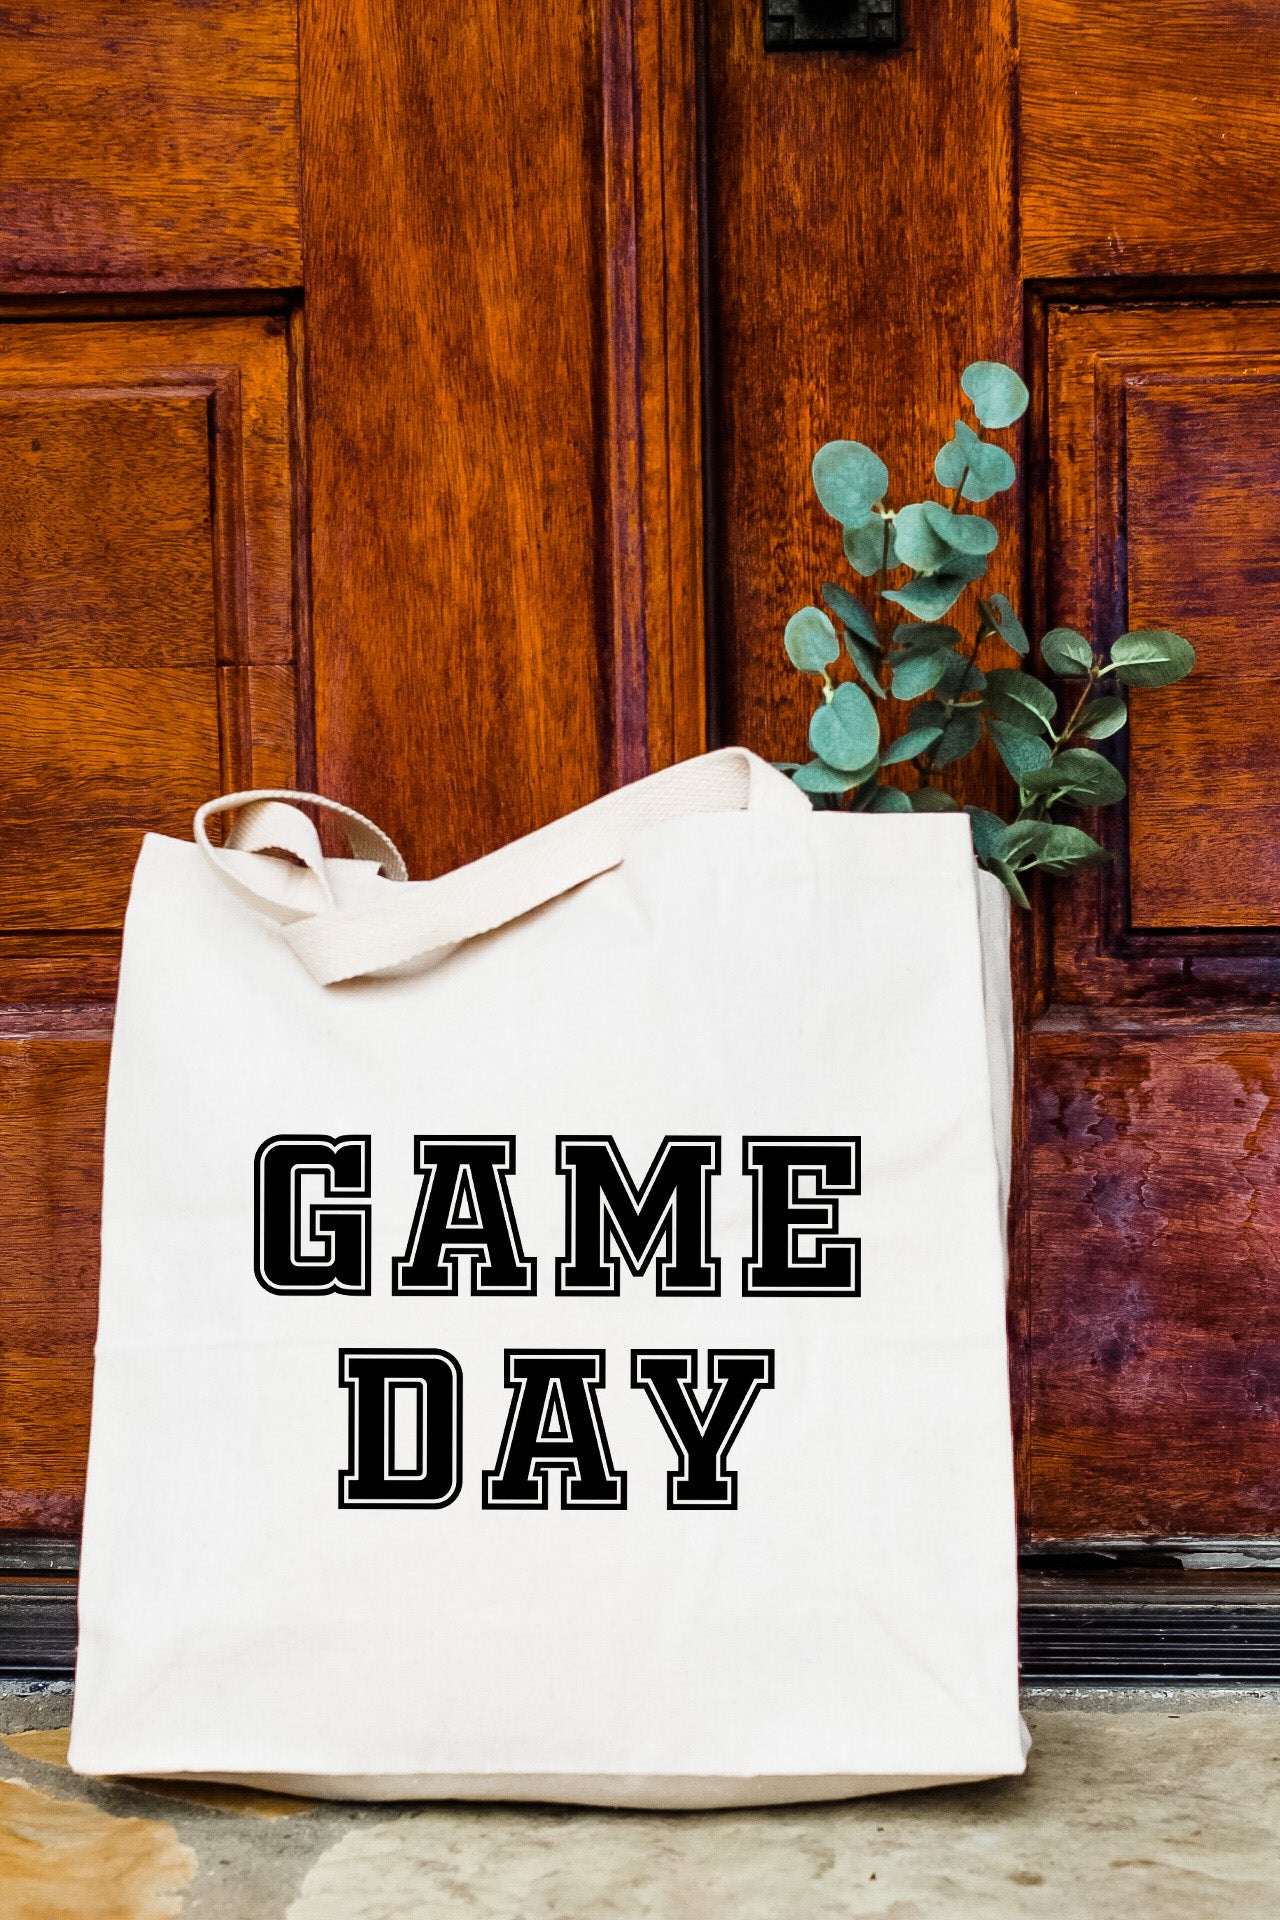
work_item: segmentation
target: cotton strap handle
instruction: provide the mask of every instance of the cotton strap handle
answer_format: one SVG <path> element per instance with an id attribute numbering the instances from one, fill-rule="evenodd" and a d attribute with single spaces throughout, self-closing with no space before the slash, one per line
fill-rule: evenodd
<path id="1" fill-rule="evenodd" d="M 194 836 L 224 881 L 245 901 L 281 924 L 283 936 L 318 984 L 329 985 L 402 966 L 506 924 L 622 863 L 632 837 L 650 827 L 687 816 L 738 811 L 810 813 L 809 801 L 791 782 L 744 748 L 726 748 L 665 770 L 612 793 L 496 852 L 429 882 L 391 892 L 371 906 L 344 910 L 335 905 L 314 827 L 306 816 L 280 802 L 305 799 L 338 815 L 357 856 L 377 860 L 391 880 L 405 879 L 404 863 L 391 841 L 361 815 L 317 796 L 269 792 L 225 796 L 198 810 Z M 206 823 L 214 814 L 244 809 L 226 845 L 233 855 L 271 850 L 291 853 L 305 866 L 283 899 L 277 868 L 269 886 L 247 869 L 253 864 L 211 846 Z"/>

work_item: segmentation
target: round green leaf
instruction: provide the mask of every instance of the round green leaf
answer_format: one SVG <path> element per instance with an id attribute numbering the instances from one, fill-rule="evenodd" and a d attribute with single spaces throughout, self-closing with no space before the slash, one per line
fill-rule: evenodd
<path id="1" fill-rule="evenodd" d="M 980 860 L 981 866 L 1000 880 L 1015 903 L 1024 909 L 1029 909 L 1030 902 L 1013 869 L 1004 861 L 995 857 L 987 857 Z"/>
<path id="2" fill-rule="evenodd" d="M 911 804 L 907 795 L 896 787 L 881 785 L 877 790 L 867 810 L 872 813 L 911 813 Z"/>
<path id="3" fill-rule="evenodd" d="M 1038 852 L 1034 863 L 1051 873 L 1061 874 L 1077 868 L 1104 864 L 1110 857 L 1106 850 L 1080 829 L 1063 825 L 1053 825 Z"/>
<path id="4" fill-rule="evenodd" d="M 935 574 L 913 579 L 901 587 L 886 592 L 884 598 L 901 606 L 921 620 L 934 621 L 950 610 L 968 583 L 982 576 L 987 564 L 985 557 L 951 553 L 944 566 Z"/>
<path id="5" fill-rule="evenodd" d="M 899 510 L 895 523 L 895 538 L 900 559 L 919 573 L 933 574 L 946 564 L 955 550 L 933 530 L 928 517 L 928 506 L 937 503 L 912 503 Z"/>
<path id="6" fill-rule="evenodd" d="M 1117 697 L 1089 701 L 1082 710 L 1072 732 L 1082 738 L 1101 739 L 1106 738 L 1123 728 L 1127 720 L 1127 705 Z"/>
<path id="7" fill-rule="evenodd" d="M 873 506 L 885 496 L 889 482 L 888 469 L 870 448 L 854 441 L 832 441 L 819 448 L 812 461 L 812 477 L 819 500 L 827 512 L 845 527 L 858 529 L 870 522 Z"/>
<path id="8" fill-rule="evenodd" d="M 922 511 L 932 532 L 952 551 L 968 554 L 985 555 L 993 551 L 998 543 L 998 533 L 994 525 L 983 516 L 974 514 L 957 515 L 941 503 L 931 501 L 922 503 Z"/>
<path id="9" fill-rule="evenodd" d="M 956 420 L 955 437 L 941 449 L 935 459 L 934 472 L 940 484 L 953 489 L 963 482 L 962 498 L 977 504 L 1012 486 L 1016 477 L 1016 466 L 1005 449 L 983 441 L 964 421 Z"/>
<path id="10" fill-rule="evenodd" d="M 857 529 L 846 527 L 843 536 L 843 547 L 846 558 L 857 573 L 864 577 L 877 575 L 883 563 L 888 571 L 900 564 L 897 555 L 892 522 L 877 516 L 868 523 Z"/>
<path id="11" fill-rule="evenodd" d="M 921 787 L 911 792 L 908 796 L 910 806 L 913 812 L 922 813 L 957 811 L 957 803 L 953 797 L 943 789 L 934 787 Z"/>
<path id="12" fill-rule="evenodd" d="M 825 582 L 822 587 L 822 596 L 831 611 L 839 617 L 846 627 L 873 646 L 878 646 L 878 634 L 870 614 L 863 601 L 836 583 Z"/>
<path id="13" fill-rule="evenodd" d="M 1042 682 L 1018 669 L 993 669 L 987 677 L 991 709 L 998 712 L 1000 703 L 1012 702 L 1046 724 L 1051 722 L 1057 710 L 1057 700 L 1051 689 Z"/>
<path id="14" fill-rule="evenodd" d="M 912 700 L 932 689 L 944 675 L 949 654 L 948 648 L 935 651 L 912 652 L 895 664 L 892 677 L 892 691 L 895 698 L 901 700 Z"/>
<path id="15" fill-rule="evenodd" d="M 1093 750 L 1076 748 L 1061 751 L 1043 768 L 1027 774 L 1020 782 L 1027 792 L 1053 793 L 1056 797 L 1082 803 L 1102 805 L 1112 804 L 1125 797 L 1126 789 L 1124 779 L 1111 762 Z"/>
<path id="16" fill-rule="evenodd" d="M 1093 663 L 1093 652 L 1089 641 L 1077 631 L 1065 627 L 1053 629 L 1045 635 L 1041 643 L 1042 656 L 1050 670 L 1062 677 L 1080 677 L 1087 674 Z"/>
<path id="17" fill-rule="evenodd" d="M 929 725 L 925 726 L 912 726 L 888 747 L 882 750 L 880 757 L 881 766 L 901 763 L 912 759 L 926 751 L 942 737 L 943 728 L 939 726 Z"/>
<path id="18" fill-rule="evenodd" d="M 1020 783 L 1028 774 L 1046 765 L 1051 757 L 1051 746 L 1043 737 L 994 717 L 988 712 L 987 723 L 988 732 L 1003 762 L 1014 779 Z"/>
<path id="19" fill-rule="evenodd" d="M 944 656 L 944 672 L 938 684 L 939 697 L 948 700 L 958 699 L 964 692 L 982 692 L 986 686 L 986 676 L 973 662 L 956 655 Z"/>
<path id="20" fill-rule="evenodd" d="M 1001 637 L 1010 648 L 1024 657 L 1029 651 L 1028 636 L 1006 595 L 995 592 L 985 604 L 987 612 Z"/>
<path id="21" fill-rule="evenodd" d="M 980 361 L 968 365 L 961 377 L 961 388 L 971 402 L 981 424 L 988 429 L 1002 429 L 1016 422 L 1026 410 L 1029 398 L 1028 389 L 1016 371 L 1000 363 Z"/>
<path id="22" fill-rule="evenodd" d="M 970 805 L 964 809 L 969 815 L 975 854 L 979 859 L 998 858 L 1002 852 L 1006 830 L 1005 822 L 989 810 Z"/>
<path id="23" fill-rule="evenodd" d="M 829 765 L 842 770 L 862 769 L 874 760 L 879 744 L 879 722 L 873 706 L 861 688 L 851 682 L 845 682 L 836 689 L 832 699 L 819 707 L 810 724 L 809 739 L 813 751 Z"/>
<path id="24" fill-rule="evenodd" d="M 830 767 L 819 759 L 798 768 L 793 775 L 795 785 L 810 794 L 843 793 L 857 785 L 862 777 L 862 772 L 845 772 Z"/>
<path id="25" fill-rule="evenodd" d="M 884 700 L 887 696 L 878 679 L 881 657 L 879 651 L 850 631 L 846 631 L 845 638 L 846 647 L 860 677 L 876 699 Z"/>
<path id="26" fill-rule="evenodd" d="M 961 634 L 954 626 L 938 623 L 912 623 L 899 624 L 894 630 L 893 641 L 896 646 L 923 651 L 935 651 L 941 647 L 955 647 L 961 643 Z"/>
<path id="27" fill-rule="evenodd" d="M 839 657 L 840 647 L 831 620 L 821 610 L 810 606 L 795 613 L 788 622 L 784 634 L 784 644 L 789 660 L 803 673 L 820 673 Z"/>
<path id="28" fill-rule="evenodd" d="M 1195 663 L 1195 652 L 1190 643 L 1176 633 L 1166 630 L 1139 630 L 1122 635 L 1111 647 L 1111 662 L 1121 684 L 1142 688 L 1158 687 L 1174 683 L 1190 673 Z"/>
<path id="29" fill-rule="evenodd" d="M 932 765 L 941 768 L 965 756 L 977 746 L 982 736 L 982 719 L 980 706 L 970 705 L 955 710 L 932 755 Z"/>

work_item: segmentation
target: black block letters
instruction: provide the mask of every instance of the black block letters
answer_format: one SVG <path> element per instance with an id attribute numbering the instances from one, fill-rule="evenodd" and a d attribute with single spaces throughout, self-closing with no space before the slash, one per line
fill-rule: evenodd
<path id="1" fill-rule="evenodd" d="M 270 1292 L 285 1294 L 370 1293 L 371 1277 L 370 1137 L 366 1136 L 279 1135 L 263 1143 L 255 1157 L 255 1271 L 260 1284 Z"/>
<path id="2" fill-rule="evenodd" d="M 516 1143 L 513 1137 L 417 1137 L 415 1141 L 415 1169 L 423 1181 L 405 1255 L 393 1262 L 392 1293 L 459 1293 L 459 1266 L 469 1265 L 471 1294 L 530 1294 L 536 1292 L 536 1262 L 523 1256 L 506 1179 L 516 1168 Z"/>
<path id="3" fill-rule="evenodd" d="M 345 1350 L 339 1353 L 339 1380 L 349 1395 L 349 1467 L 339 1476 L 340 1507 L 437 1508 L 449 1505 L 460 1492 L 462 1467 L 462 1377 L 455 1357 L 438 1350 Z"/>
<path id="4" fill-rule="evenodd" d="M 626 1475 L 613 1469 L 596 1393 L 605 1383 L 605 1354 L 601 1351 L 506 1351 L 506 1386 L 514 1392 L 496 1469 L 483 1474 L 482 1505 L 487 1508 L 546 1509 L 548 1502 L 547 1482 L 550 1469 L 562 1469 L 561 1506 L 567 1509 L 625 1509 Z"/>
<path id="5" fill-rule="evenodd" d="M 566 1253 L 556 1264 L 556 1291 L 560 1294 L 619 1294 L 621 1256 L 635 1276 L 643 1273 L 663 1246 L 656 1273 L 656 1293 L 715 1296 L 720 1290 L 720 1262 L 710 1254 L 711 1178 L 720 1171 L 720 1138 L 665 1138 L 639 1189 L 635 1184 L 612 1138 L 561 1136 L 557 1142 L 557 1168 L 566 1181 Z"/>

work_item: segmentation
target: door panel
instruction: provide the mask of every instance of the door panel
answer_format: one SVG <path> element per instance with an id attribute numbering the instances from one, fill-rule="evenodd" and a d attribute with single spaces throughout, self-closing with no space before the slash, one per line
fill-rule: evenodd
<path id="1" fill-rule="evenodd" d="M 1044 309 L 1049 495 L 1045 620 L 1111 635 L 1139 625 L 1173 625 L 1198 648 L 1193 680 L 1171 689 L 1133 690 L 1120 753 L 1131 786 L 1127 808 L 1094 821 L 1115 859 L 1096 879 L 1051 893 L 1040 1009 L 1028 1032 L 1028 1245 L 1018 1316 L 1027 1374 L 1023 1520 L 1036 1540 L 1272 1535 L 1280 1524 L 1280 1204 L 1272 1127 L 1280 1054 L 1273 995 L 1280 980 L 1280 814 L 1272 797 L 1280 714 L 1273 645 L 1280 598 L 1273 506 L 1280 473 L 1280 309 L 1267 302 L 1063 302 Z"/>
<path id="2" fill-rule="evenodd" d="M 1022 1284 L 1030 1410 L 1023 1524 L 1040 1541 L 1273 1535 L 1280 1530 L 1280 1200 L 1280 1024 L 1214 1016 L 1183 1025 L 1168 1014 L 1079 1017 L 1055 1009 L 1032 1030 L 1028 1130 L 1031 1254 Z"/>
<path id="3" fill-rule="evenodd" d="M 293 0 L 147 0 L 145 5 L 119 5 L 116 0 L 60 0 L 54 8 L 7 8 L 0 17 L 0 286 L 27 296 L 96 287 L 114 291 L 295 286 L 301 282 L 295 32 Z"/>
<path id="4" fill-rule="evenodd" d="M 96 1281 L 99 1154 L 116 958 L 132 868 L 145 830 L 187 836 L 193 809 L 218 788 L 295 783 L 294 583 L 289 338 L 281 316 L 0 325 L 0 565 L 6 588 L 0 620 L 0 881 L 0 1131 L 6 1166 L 0 1245 L 0 1526 L 62 1530 L 77 1525 L 87 1428 Z"/>
<path id="5" fill-rule="evenodd" d="M 0 1043 L 0 1132 L 5 1152 L 5 1178 L 0 1184 L 0 1327 L 0 1534 L 9 1529 L 63 1535 L 79 1533 L 87 1446 L 98 1283 L 98 1231 L 102 1127 L 110 1042 L 109 1009 L 43 1009 L 39 1028 L 28 1015 L 8 1013 Z"/>
<path id="6" fill-rule="evenodd" d="M 1280 168 L 1280 40 L 1273 8 L 1249 0 L 1039 0 L 1023 0 L 1019 7 L 1020 203 L 1023 272 L 1029 280 L 1088 278 L 1111 275 L 1240 276 L 1278 270 L 1275 181 Z"/>
<path id="7" fill-rule="evenodd" d="M 697 275 L 691 12 L 684 4 L 529 9 L 483 0 L 465 16 L 376 0 L 303 0 L 301 19 L 313 631 L 319 780 L 391 831 L 416 875 L 439 872 L 588 801 L 606 786 L 697 750 L 702 738 Z"/>

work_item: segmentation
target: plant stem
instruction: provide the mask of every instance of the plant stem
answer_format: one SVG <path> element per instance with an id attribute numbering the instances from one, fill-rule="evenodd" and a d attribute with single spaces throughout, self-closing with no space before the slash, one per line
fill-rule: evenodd
<path id="1" fill-rule="evenodd" d="M 1068 720 L 1057 737 L 1055 744 L 1054 751 L 1067 740 L 1075 723 L 1087 702 L 1102 671 L 1096 660 L 1091 666 L 1084 688 Z"/>

